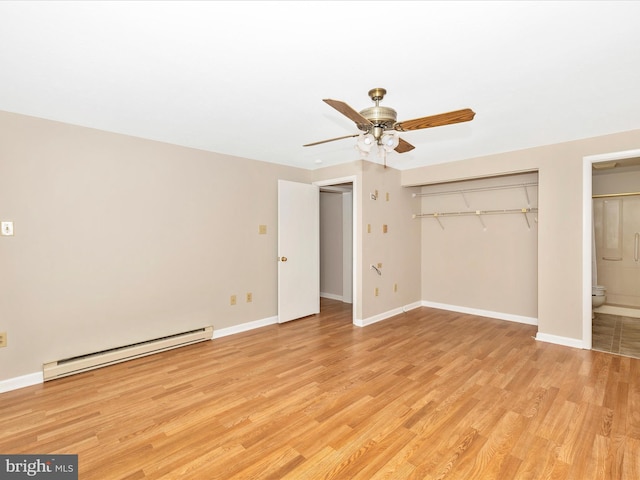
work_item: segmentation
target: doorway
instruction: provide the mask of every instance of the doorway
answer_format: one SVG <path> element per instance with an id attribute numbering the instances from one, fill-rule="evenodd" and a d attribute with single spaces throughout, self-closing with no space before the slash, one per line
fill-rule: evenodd
<path id="1" fill-rule="evenodd" d="M 350 308 L 352 312 L 352 320 L 355 324 L 359 302 L 357 291 L 357 259 L 356 250 L 358 232 L 356 227 L 357 211 L 357 184 L 355 176 L 346 177 L 314 182 L 320 189 L 320 291 L 321 298 L 320 308 Z"/>
<path id="2" fill-rule="evenodd" d="M 320 297 L 341 301 L 348 304 L 352 304 L 352 267 L 353 263 L 352 216 L 353 202 L 352 183 L 333 186 L 320 187 Z"/>
<path id="3" fill-rule="evenodd" d="M 611 175 L 616 168 L 621 173 L 635 172 L 640 172 L 640 150 L 630 150 L 600 155 L 586 156 L 583 160 L 583 325 L 583 348 L 590 349 L 596 348 L 601 349 L 603 333 L 607 343 L 610 336 L 613 343 L 620 345 L 624 338 L 624 328 L 617 328 L 624 323 L 614 321 L 610 332 L 605 332 L 602 328 L 601 318 L 594 322 L 595 311 L 593 311 L 591 295 L 593 285 L 601 284 L 603 277 L 598 275 L 594 229 L 594 214 L 603 212 L 595 212 L 593 196 L 603 193 L 605 188 L 613 193 L 624 193 L 612 191 L 620 188 L 624 189 L 623 185 L 616 187 L 617 178 L 612 176 L 606 180 L 599 176 Z M 606 304 L 596 310 L 606 315 L 610 313 Z M 609 351 L 614 351 L 614 344 Z M 604 263 L 600 262 L 601 269 Z"/>
<path id="4" fill-rule="evenodd" d="M 609 162 L 593 163 L 592 183 L 594 240 L 592 249 L 593 263 L 592 283 L 605 287 L 604 304 L 593 309 L 592 334 L 592 349 L 634 357 L 640 357 L 640 188 L 640 157 Z"/>

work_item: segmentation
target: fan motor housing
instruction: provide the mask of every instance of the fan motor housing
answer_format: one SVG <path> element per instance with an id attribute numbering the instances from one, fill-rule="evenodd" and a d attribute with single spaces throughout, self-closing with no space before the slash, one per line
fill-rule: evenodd
<path id="1" fill-rule="evenodd" d="M 393 108 L 382 106 L 373 106 L 358 112 L 376 126 L 380 126 L 390 130 L 396 122 L 397 114 Z M 370 128 L 370 126 L 362 125 L 364 126 L 358 125 L 358 128 L 362 130 L 366 130 Z"/>

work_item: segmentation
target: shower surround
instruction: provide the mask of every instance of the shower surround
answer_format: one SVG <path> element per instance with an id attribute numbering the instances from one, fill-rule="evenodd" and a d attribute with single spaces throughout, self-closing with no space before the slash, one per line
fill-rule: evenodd
<path id="1" fill-rule="evenodd" d="M 640 194 L 631 195 L 619 194 L 600 195 L 593 199 L 596 253 L 597 275 L 597 283 L 606 287 L 607 305 L 616 305 L 640 309 Z"/>

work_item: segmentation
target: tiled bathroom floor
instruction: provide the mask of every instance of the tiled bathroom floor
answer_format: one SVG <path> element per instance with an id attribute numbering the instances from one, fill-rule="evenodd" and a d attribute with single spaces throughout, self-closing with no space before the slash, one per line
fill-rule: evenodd
<path id="1" fill-rule="evenodd" d="M 640 358 L 640 318 L 635 318 L 609 314 L 595 313 L 595 317 L 592 322 L 592 349 L 612 353 L 638 358 Z"/>

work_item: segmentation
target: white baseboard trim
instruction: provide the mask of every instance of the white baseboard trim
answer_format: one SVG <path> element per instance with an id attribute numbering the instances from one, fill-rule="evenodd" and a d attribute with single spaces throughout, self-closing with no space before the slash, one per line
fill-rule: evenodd
<path id="1" fill-rule="evenodd" d="M 330 299 L 339 301 L 343 301 L 343 297 L 342 295 L 332 294 L 333 293 L 320 292 L 320 297 Z"/>
<path id="2" fill-rule="evenodd" d="M 422 301 L 422 306 L 452 311 L 503 320 L 537 326 L 538 322 L 537 318 L 523 316 L 483 310 L 440 303 L 427 301 Z M 537 332 L 535 340 L 576 348 L 583 349 L 584 345 L 582 340 Z"/>
<path id="3" fill-rule="evenodd" d="M 560 345 L 574 348 L 585 349 L 584 344 L 582 340 L 566 337 L 559 336 L 548 334 L 538 332 L 535 338 L 536 340 Z"/>
<path id="4" fill-rule="evenodd" d="M 44 377 L 42 371 L 4 380 L 0 380 L 0 393 L 2 393 L 18 389 L 34 385 L 44 383 Z M 214 329 L 213 339 L 219 338 L 274 324 L 278 323 L 278 316 L 267 318 L 246 323 L 235 326 L 219 329 Z"/>
<path id="5" fill-rule="evenodd" d="M 275 316 L 249 322 L 234 326 L 220 329 L 215 329 L 214 327 L 213 339 L 219 338 L 235 334 L 278 323 L 278 318 L 279 317 Z"/>
<path id="6" fill-rule="evenodd" d="M 501 312 L 490 311 L 467 307 L 452 305 L 422 300 L 421 304 L 422 306 L 468 314 L 485 317 L 509 321 L 531 325 L 537 326 L 538 322 L 537 318 L 505 313 Z"/>
<path id="7" fill-rule="evenodd" d="M 5 380 L 0 381 L 0 393 L 2 393 L 38 384 L 42 384 L 44 382 L 43 373 L 41 372 L 37 372 L 35 373 L 29 374 L 18 377 L 12 378 Z"/>
<path id="8" fill-rule="evenodd" d="M 405 313 L 413 309 L 421 306 L 421 302 L 414 302 L 414 303 L 399 307 L 377 315 L 372 316 L 365 319 L 354 319 L 353 324 L 357 326 L 364 327 L 381 321 L 402 313 Z"/>

